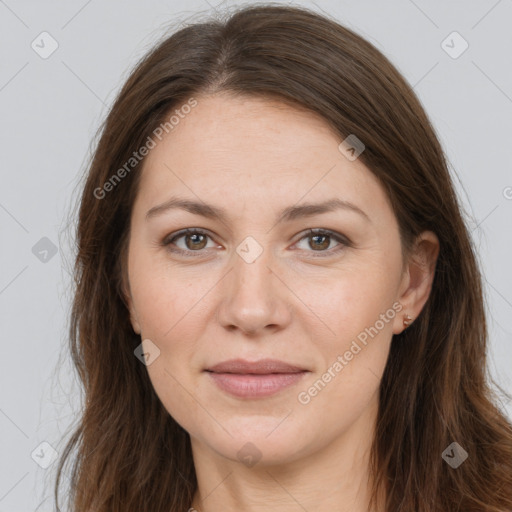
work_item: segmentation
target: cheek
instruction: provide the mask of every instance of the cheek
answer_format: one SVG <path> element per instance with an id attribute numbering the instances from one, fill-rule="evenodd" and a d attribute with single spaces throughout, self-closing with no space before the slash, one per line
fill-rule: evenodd
<path id="1" fill-rule="evenodd" d="M 368 318 L 367 322 L 349 322 L 345 325 L 337 324 L 337 337 L 328 342 L 324 341 L 319 349 L 323 352 L 324 367 L 299 389 L 297 399 L 299 411 L 304 419 L 302 426 L 304 435 L 315 435 L 316 424 L 320 421 L 324 430 L 323 434 L 327 437 L 338 435 L 356 422 L 370 405 L 378 403 L 378 392 L 383 372 L 387 362 L 392 334 L 392 319 L 388 319 L 388 323 L 379 319 L 380 308 L 376 308 L 374 316 L 367 311 L 358 318 Z"/>
<path id="2" fill-rule="evenodd" d="M 136 248 L 131 256 L 129 271 L 130 286 L 136 312 L 142 328 L 142 335 L 147 338 L 164 341 L 169 338 L 175 337 L 174 333 L 183 329 L 182 324 L 189 328 L 194 326 L 193 318 L 201 308 L 201 299 L 210 287 L 208 277 L 199 279 L 190 272 L 172 266 L 164 257 L 152 255 L 149 250 L 137 252 Z"/>
<path id="3" fill-rule="evenodd" d="M 301 390 L 303 399 L 298 401 L 302 404 L 309 404 L 316 414 L 323 416 L 322 408 L 339 418 L 341 422 L 346 417 L 356 418 L 367 405 L 377 391 L 386 364 L 393 332 L 393 323 L 399 307 L 395 295 L 397 272 L 391 268 L 385 268 L 385 264 L 374 260 L 371 264 L 347 266 L 327 287 L 325 282 L 315 286 L 315 293 L 310 293 L 308 306 L 321 318 L 326 327 L 324 331 L 326 336 L 314 336 L 318 351 L 322 354 L 323 366 Z"/>
<path id="4" fill-rule="evenodd" d="M 339 340 L 338 347 L 342 348 L 344 343 L 355 337 L 366 328 L 373 326 L 383 313 L 391 309 L 390 315 L 394 313 L 392 305 L 396 299 L 395 292 L 397 285 L 397 277 L 395 269 L 386 267 L 384 263 L 375 259 L 371 261 L 358 260 L 354 259 L 347 261 L 343 268 L 326 276 L 306 276 L 294 282 L 294 291 L 315 317 L 322 322 L 317 324 L 325 336 L 328 346 L 333 346 L 333 340 Z M 379 330 L 392 330 L 391 321 L 384 328 L 379 324 Z"/>
<path id="5" fill-rule="evenodd" d="M 150 340 L 158 347 L 159 355 L 147 368 L 148 375 L 155 392 L 166 409 L 181 426 L 189 431 L 193 426 L 192 418 L 199 416 L 201 412 L 194 397 L 193 369 L 191 362 L 198 350 L 198 340 L 202 339 L 202 325 L 204 318 L 202 307 L 204 301 L 197 300 L 204 296 L 207 289 L 204 284 L 191 285 L 168 270 L 153 266 L 149 271 L 140 274 L 139 279 L 135 279 L 132 291 L 142 329 L 141 338 Z"/>

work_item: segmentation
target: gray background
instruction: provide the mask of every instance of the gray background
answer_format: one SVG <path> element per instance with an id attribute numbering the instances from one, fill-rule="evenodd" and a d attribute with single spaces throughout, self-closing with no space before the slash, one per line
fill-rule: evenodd
<path id="1" fill-rule="evenodd" d="M 235 3 L 207 1 L 125 1 L 73 0 L 68 2 L 0 0 L 0 129 L 1 151 L 0 224 L 3 245 L 0 254 L 0 303 L 3 351 L 0 360 L 0 512 L 52 511 L 53 470 L 51 450 L 62 451 L 62 437 L 80 409 L 81 394 L 65 352 L 70 291 L 71 243 L 69 216 L 91 149 L 91 139 L 132 66 L 164 33 L 199 12 L 203 13 Z M 432 121 L 448 157 L 480 259 L 485 280 L 491 344 L 489 370 L 502 388 L 512 393 L 512 271 L 510 267 L 512 202 L 512 64 L 512 0 L 452 1 L 401 0 L 356 2 L 319 0 L 315 2 L 296 2 L 330 14 L 372 42 L 393 62 L 413 86 Z M 57 50 L 45 59 L 39 54 L 51 50 L 52 39 L 39 35 L 46 31 L 58 44 Z M 512 404 L 503 400 L 503 406 L 512 418 Z M 466 40 L 469 47 L 459 55 Z M 464 40 L 451 35 L 456 30 Z"/>

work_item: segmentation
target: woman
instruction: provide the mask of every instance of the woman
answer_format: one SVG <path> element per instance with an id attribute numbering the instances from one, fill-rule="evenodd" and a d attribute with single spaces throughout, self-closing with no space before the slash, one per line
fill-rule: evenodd
<path id="1" fill-rule="evenodd" d="M 76 292 L 72 313 L 71 351 L 87 397 L 84 412 L 59 464 L 59 475 L 75 449 L 70 499 L 76 512 L 321 510 L 352 511 L 512 511 L 512 426 L 493 401 L 486 374 L 486 330 L 480 274 L 440 144 L 415 94 L 391 63 L 370 43 L 333 21 L 299 7 L 255 6 L 239 10 L 227 19 L 188 26 L 167 38 L 142 60 L 126 82 L 106 120 L 82 193 L 77 231 Z"/>

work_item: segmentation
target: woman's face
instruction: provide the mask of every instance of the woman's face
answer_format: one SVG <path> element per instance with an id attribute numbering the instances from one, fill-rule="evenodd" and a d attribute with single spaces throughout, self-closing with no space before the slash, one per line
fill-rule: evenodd
<path id="1" fill-rule="evenodd" d="M 274 464 L 312 455 L 345 437 L 356 441 L 372 429 L 378 402 L 378 389 L 393 334 L 402 331 L 404 313 L 412 313 L 403 294 L 409 284 L 409 273 L 402 274 L 401 247 L 397 222 L 384 191 L 373 174 L 358 159 L 338 148 L 342 141 L 319 116 L 268 100 L 232 97 L 226 94 L 197 98 L 197 105 L 151 150 L 144 163 L 139 192 L 132 211 L 128 261 L 129 297 L 132 325 L 141 335 L 148 358 L 147 370 L 155 390 L 170 415 L 191 435 L 193 447 L 234 460 Z M 307 233 L 311 229 L 324 230 L 328 233 Z M 188 228 L 199 233 L 178 233 Z M 268 359 L 280 362 L 255 364 Z"/>

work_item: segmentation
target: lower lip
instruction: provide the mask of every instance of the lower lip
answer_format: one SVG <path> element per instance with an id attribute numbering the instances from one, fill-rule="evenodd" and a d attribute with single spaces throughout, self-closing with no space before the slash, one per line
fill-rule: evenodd
<path id="1" fill-rule="evenodd" d="M 218 387 L 224 391 L 234 396 L 241 398 L 257 398 L 270 396 L 295 384 L 300 381 L 307 372 L 303 372 L 271 374 L 243 374 L 221 373 L 207 372 Z"/>

